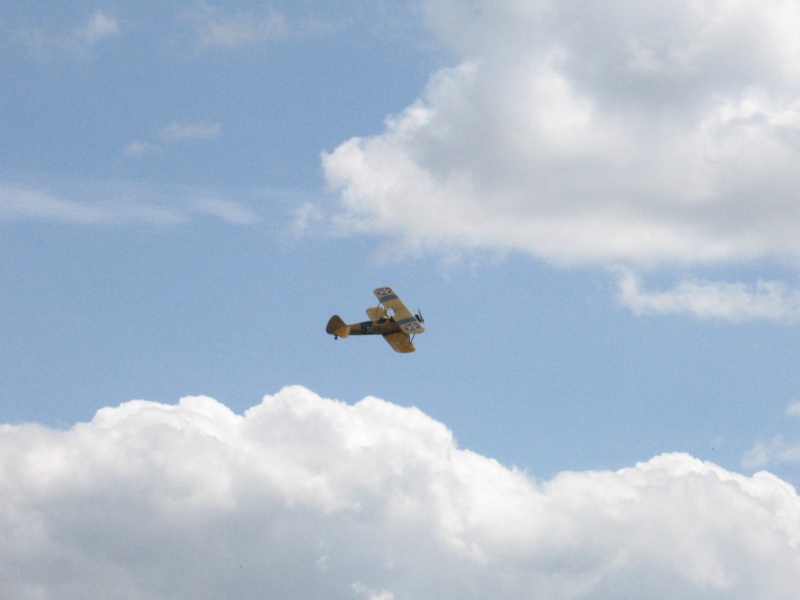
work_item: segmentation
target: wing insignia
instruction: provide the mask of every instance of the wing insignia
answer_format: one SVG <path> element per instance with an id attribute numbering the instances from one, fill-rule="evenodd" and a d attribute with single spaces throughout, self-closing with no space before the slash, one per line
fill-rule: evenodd
<path id="1" fill-rule="evenodd" d="M 387 286 L 382 286 L 374 289 L 374 295 L 387 310 L 391 310 L 395 321 L 402 331 L 410 335 L 412 335 L 424 332 L 424 327 L 417 318 L 404 304 L 399 298 L 391 287 Z"/>

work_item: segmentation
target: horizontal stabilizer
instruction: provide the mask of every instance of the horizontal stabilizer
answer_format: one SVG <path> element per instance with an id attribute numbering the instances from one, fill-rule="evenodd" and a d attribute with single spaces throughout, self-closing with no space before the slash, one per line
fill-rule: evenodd
<path id="1" fill-rule="evenodd" d="M 350 326 L 345 323 L 338 315 L 334 315 L 329 320 L 326 328 L 326 332 L 335 336 L 344 338 L 349 336 L 350 330 Z"/>

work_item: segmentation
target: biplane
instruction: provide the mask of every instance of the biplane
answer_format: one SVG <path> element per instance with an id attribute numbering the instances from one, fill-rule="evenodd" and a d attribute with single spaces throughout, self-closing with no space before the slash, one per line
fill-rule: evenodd
<path id="1" fill-rule="evenodd" d="M 402 353 L 408 353 L 416 350 L 412 342 L 415 335 L 424 332 L 424 320 L 419 310 L 415 316 L 402 302 L 390 286 L 377 287 L 373 292 L 379 302 L 379 306 L 366 309 L 366 313 L 370 320 L 354 324 L 346 324 L 337 314 L 330 318 L 326 328 L 328 334 L 334 335 L 334 339 L 343 338 L 353 335 L 382 335 L 395 351 Z"/>

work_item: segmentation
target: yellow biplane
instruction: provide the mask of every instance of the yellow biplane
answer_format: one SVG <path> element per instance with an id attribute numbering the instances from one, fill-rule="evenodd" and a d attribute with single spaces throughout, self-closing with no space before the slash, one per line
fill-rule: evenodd
<path id="1" fill-rule="evenodd" d="M 335 339 L 348 337 L 350 335 L 382 335 L 395 351 L 403 353 L 413 352 L 415 348 L 412 341 L 416 334 L 424 332 L 422 313 L 412 314 L 389 286 L 383 286 L 375 289 L 373 293 L 379 301 L 379 306 L 367 309 L 366 314 L 371 320 L 350 325 L 346 324 L 337 314 L 331 317 L 326 328 L 326 332 L 333 335 Z"/>

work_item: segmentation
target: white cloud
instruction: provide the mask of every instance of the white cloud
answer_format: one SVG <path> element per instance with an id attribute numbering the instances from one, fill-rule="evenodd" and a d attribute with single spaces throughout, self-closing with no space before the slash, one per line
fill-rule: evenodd
<path id="1" fill-rule="evenodd" d="M 120 34 L 120 28 L 118 20 L 100 11 L 95 11 L 90 17 L 86 25 L 77 31 L 77 37 L 83 41 L 87 46 L 91 46 L 98 42 L 110 37 Z"/>
<path id="2" fill-rule="evenodd" d="M 368 600 L 395 600 L 395 596 L 390 592 L 384 590 L 378 591 L 371 590 L 365 586 L 361 582 L 357 582 L 352 585 L 353 591 L 360 597 L 366 598 Z"/>
<path id="3" fill-rule="evenodd" d="M 30 50 L 41 56 L 50 58 L 54 57 L 87 58 L 91 56 L 93 50 L 99 43 L 121 34 L 122 30 L 119 20 L 100 9 L 90 15 L 84 23 L 68 30 L 64 29 L 58 31 L 46 30 L 42 28 L 34 28 L 17 31 L 13 36 Z"/>
<path id="4" fill-rule="evenodd" d="M 214 140 L 220 136 L 222 129 L 221 123 L 211 123 L 203 121 L 195 123 L 173 122 L 162 128 L 158 133 L 158 138 L 161 143 L 157 143 L 145 141 L 135 141 L 127 144 L 123 150 L 123 156 L 134 158 L 139 158 L 149 155 L 160 154 L 164 153 L 164 146 L 171 146 L 197 140 Z"/>
<path id="5" fill-rule="evenodd" d="M 262 218 L 254 211 L 242 204 L 216 197 L 207 190 L 190 188 L 154 189 L 118 182 L 106 182 L 87 186 L 65 193 L 59 193 L 0 181 L 0 220 L 42 220 L 81 224 L 108 225 L 121 224 L 170 225 L 187 223 L 201 216 L 210 216 L 234 225 L 251 225 L 261 222 Z"/>
<path id="6" fill-rule="evenodd" d="M 0 220 L 14 219 L 53 220 L 75 223 L 83 223 L 88 224 L 105 222 L 108 218 L 107 212 L 101 207 L 65 199 L 47 192 L 30 188 L 0 183 Z"/>
<path id="7" fill-rule="evenodd" d="M 195 140 L 216 139 L 221 133 L 221 123 L 209 123 L 205 122 L 193 123 L 181 123 L 173 122 L 160 131 L 159 136 L 164 142 L 173 143 L 191 140 Z"/>
<path id="8" fill-rule="evenodd" d="M 792 402 L 788 405 L 786 411 L 786 415 L 790 417 L 800 417 L 800 400 Z"/>
<path id="9" fill-rule="evenodd" d="M 757 320 L 795 322 L 800 321 L 800 291 L 790 288 L 784 283 L 777 281 L 758 281 L 755 286 L 749 287 L 741 283 L 712 282 L 693 279 L 683 281 L 669 291 L 650 292 L 643 289 L 639 278 L 630 271 L 622 270 L 619 276 L 619 298 L 622 304 L 638 314 L 690 314 L 702 318 L 710 318 L 739 322 Z"/>
<path id="10" fill-rule="evenodd" d="M 768 442 L 760 441 L 756 442 L 753 447 L 746 452 L 742 460 L 742 464 L 746 469 L 761 468 L 771 465 L 779 465 L 785 463 L 800 463 L 800 441 L 787 442 L 784 435 L 776 435 Z M 800 417 L 800 401 L 793 401 L 786 407 L 785 414 L 788 418 Z"/>
<path id="11" fill-rule="evenodd" d="M 233 224 L 244 225 L 254 225 L 261 222 L 262 218 L 250 209 L 238 203 L 217 198 L 200 198 L 195 203 L 193 209 L 198 213 L 218 218 L 223 221 Z"/>
<path id="12" fill-rule="evenodd" d="M 627 1 L 613 3 L 426 0 L 423 4 L 428 25 L 458 58 L 459 65 L 434 74 L 417 102 L 388 120 L 383 134 L 348 140 L 322 159 L 328 183 L 342 194 L 342 225 L 398 240 L 396 252 L 456 247 L 507 248 L 526 252 L 557 264 L 625 264 L 651 267 L 668 262 L 703 264 L 780 257 L 796 261 L 800 255 L 800 45 L 800 8 L 791 0 L 683 0 L 658 4 Z"/>
<path id="13" fill-rule="evenodd" d="M 289 387 L 238 416 L 210 397 L 188 397 L 173 406 L 138 400 L 98 411 L 93 420 L 60 432 L 35 425 L 0 426 L 0 586 L 12 598 L 135 597 L 139 598 L 318 597 L 393 599 L 433 597 L 566 599 L 571 598 L 795 598 L 800 580 L 800 500 L 791 485 L 763 472 L 747 478 L 682 454 L 667 454 L 619 471 L 566 472 L 541 484 L 486 457 L 458 448 L 448 428 L 413 408 L 402 408 L 369 396 L 354 406 L 321 398 L 302 387 Z"/>
<path id="14" fill-rule="evenodd" d="M 758 442 L 749 450 L 745 454 L 742 463 L 745 468 L 762 468 L 766 466 L 790 462 L 795 463 L 800 462 L 800 443 L 788 443 L 782 435 L 777 435 L 768 442 Z"/>
<path id="15" fill-rule="evenodd" d="M 197 45 L 201 48 L 228 48 L 233 49 L 262 44 L 285 38 L 289 32 L 289 26 L 286 17 L 281 13 L 273 9 L 262 12 L 243 11 L 227 12 L 212 6 L 204 5 L 198 9 L 185 14 L 184 18 L 193 27 Z"/>
<path id="16" fill-rule="evenodd" d="M 159 154 L 163 153 L 163 149 L 160 145 L 149 142 L 136 141 L 128 144 L 123 150 L 123 155 L 129 157 L 140 157 L 152 154 Z"/>
<path id="17" fill-rule="evenodd" d="M 324 214 L 317 204 L 310 202 L 305 202 L 293 212 L 294 220 L 291 229 L 291 233 L 297 236 L 301 236 L 308 232 L 312 225 L 319 222 L 324 218 Z"/>

